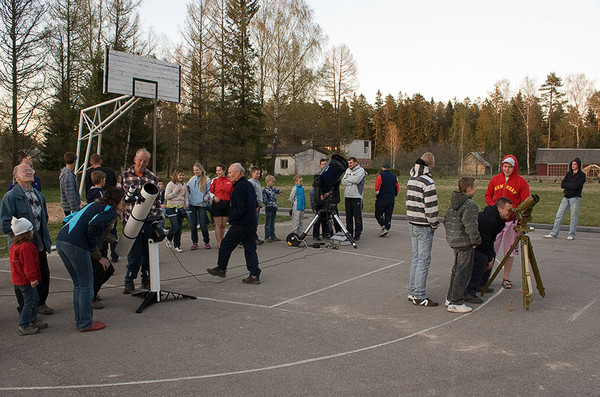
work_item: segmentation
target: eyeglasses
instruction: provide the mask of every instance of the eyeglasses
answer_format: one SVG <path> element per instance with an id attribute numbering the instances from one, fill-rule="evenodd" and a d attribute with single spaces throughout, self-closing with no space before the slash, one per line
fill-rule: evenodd
<path id="1" fill-rule="evenodd" d="M 22 170 L 21 173 L 26 174 L 35 174 L 35 170 L 31 169 L 25 169 L 27 170 Z"/>

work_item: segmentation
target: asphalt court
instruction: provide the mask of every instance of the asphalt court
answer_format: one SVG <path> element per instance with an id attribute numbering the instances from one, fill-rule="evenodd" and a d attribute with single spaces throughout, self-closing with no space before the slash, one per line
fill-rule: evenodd
<path id="1" fill-rule="evenodd" d="M 153 395 L 209 395 L 213 396 L 318 395 L 450 395 L 597 395 L 600 383 L 598 328 L 600 298 L 598 260 L 599 233 L 578 232 L 576 240 L 542 238 L 548 230 L 537 230 L 530 234 L 547 295 L 543 299 L 535 289 L 530 311 L 523 310 L 519 264 L 515 261 L 511 277 L 515 288 L 502 291 L 499 279 L 492 284 L 497 289 L 467 316 L 445 312 L 443 302 L 448 286 L 453 257 L 445 241 L 443 227 L 436 232 L 427 287 L 428 295 L 442 305 L 434 308 L 415 307 L 405 298 L 411 254 L 407 222 L 394 219 L 389 238 L 378 238 L 379 228 L 372 218 L 366 217 L 365 230 L 356 250 L 351 246 L 321 249 L 290 247 L 282 242 L 258 246 L 262 272 L 260 285 L 243 285 L 241 279 L 247 275 L 242 248 L 233 253 L 226 279 L 211 277 L 205 270 L 216 265 L 217 249 L 190 251 L 189 234 L 182 237 L 184 252 L 176 255 L 161 243 L 160 249 L 162 289 L 195 296 L 197 300 L 167 300 L 149 307 L 140 314 L 134 313 L 143 300 L 122 294 L 123 261 L 116 263 L 117 272 L 101 292 L 106 308 L 95 312 L 95 318 L 107 323 L 106 330 L 82 334 L 75 330 L 72 308 L 72 283 L 56 252 L 49 256 L 52 277 L 49 303 L 57 313 L 40 317 L 51 325 L 39 335 L 22 337 L 15 332 L 18 319 L 7 260 L 0 261 L 0 388 L 0 395 L 122 395 L 126 393 Z M 290 223 L 277 223 L 276 232 L 283 239 Z M 312 237 L 305 239 L 312 246 Z"/>

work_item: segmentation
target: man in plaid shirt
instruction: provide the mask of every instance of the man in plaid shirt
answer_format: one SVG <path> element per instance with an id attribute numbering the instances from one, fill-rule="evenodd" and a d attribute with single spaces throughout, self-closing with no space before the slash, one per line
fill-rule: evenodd
<path id="1" fill-rule="evenodd" d="M 140 232 L 132 246 L 127 258 L 127 271 L 125 277 L 123 294 L 131 294 L 135 289 L 133 280 L 137 277 L 138 272 L 141 266 L 141 272 L 142 288 L 149 289 L 150 286 L 148 240 L 153 230 L 151 220 L 160 215 L 160 197 L 157 196 L 153 205 Z M 134 186 L 138 194 L 143 185 L 147 183 L 158 185 L 158 180 L 155 174 L 147 169 L 151 155 L 146 149 L 142 148 L 137 151 L 134 160 L 134 165 L 121 173 L 117 181 L 117 187 L 123 190 L 127 193 L 130 187 Z M 123 214 L 123 220 L 125 225 L 131 213 L 134 203 L 127 203 L 127 207 Z"/>

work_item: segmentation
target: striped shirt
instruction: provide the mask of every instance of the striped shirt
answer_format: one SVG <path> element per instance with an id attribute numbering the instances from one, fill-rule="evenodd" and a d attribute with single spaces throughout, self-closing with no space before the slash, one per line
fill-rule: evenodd
<path id="1" fill-rule="evenodd" d="M 410 172 L 410 177 L 407 186 L 406 207 L 408 220 L 412 224 L 420 226 L 430 226 L 435 230 L 439 224 L 438 217 L 438 205 L 437 194 L 435 184 L 432 178 L 430 169 L 421 160 L 418 161 Z"/>

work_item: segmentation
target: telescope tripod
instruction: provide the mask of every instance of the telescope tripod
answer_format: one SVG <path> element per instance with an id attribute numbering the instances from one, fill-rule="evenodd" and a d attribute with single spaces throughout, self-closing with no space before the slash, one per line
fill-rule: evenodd
<path id="1" fill-rule="evenodd" d="M 521 232 L 512 244 L 497 268 L 481 291 L 482 297 L 505 264 L 518 244 L 520 244 L 521 254 L 523 306 L 528 311 L 532 301 L 533 287 L 531 277 L 531 272 L 533 272 L 539 294 L 543 297 L 545 296 L 545 291 L 531 242 L 527 232 L 534 230 L 526 226 L 517 226 L 514 231 Z"/>
<path id="2" fill-rule="evenodd" d="M 334 231 L 333 222 L 343 231 L 345 236 L 355 249 L 358 249 L 354 239 L 342 222 L 338 215 L 331 208 L 326 208 L 318 211 L 302 234 L 299 236 L 295 233 L 291 233 L 287 236 L 286 241 L 290 246 L 298 246 L 305 238 L 313 226 L 320 220 L 324 220 L 327 224 L 328 230 Z"/>

